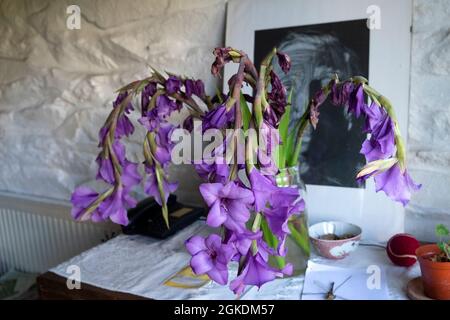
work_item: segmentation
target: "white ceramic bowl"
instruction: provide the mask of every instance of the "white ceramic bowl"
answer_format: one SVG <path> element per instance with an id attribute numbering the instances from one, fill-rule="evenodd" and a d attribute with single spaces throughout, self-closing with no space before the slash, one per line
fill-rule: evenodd
<path id="1" fill-rule="evenodd" d="M 309 227 L 309 234 L 311 242 L 318 253 L 322 256 L 331 259 L 341 259 L 347 256 L 357 248 L 360 241 L 362 230 L 360 227 L 350 223 L 337 221 L 329 221 L 325 222 L 320 222 Z M 354 235 L 353 237 L 340 240 L 330 240 L 320 239 L 320 237 L 327 234 L 334 234 L 338 236 L 342 236 L 346 234 L 350 234 Z"/>

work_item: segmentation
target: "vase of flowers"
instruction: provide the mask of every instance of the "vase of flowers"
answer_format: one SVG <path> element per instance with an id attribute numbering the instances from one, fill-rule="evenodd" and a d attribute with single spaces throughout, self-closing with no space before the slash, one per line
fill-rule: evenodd
<path id="1" fill-rule="evenodd" d="M 336 107 L 344 107 L 354 117 L 364 117 L 366 124 L 364 130 L 371 135 L 363 142 L 361 151 L 365 156 L 368 163 L 355 177 L 362 181 L 374 176 L 377 191 L 382 190 L 392 199 L 406 205 L 412 193 L 421 187 L 412 181 L 407 171 L 405 149 L 393 108 L 389 100 L 369 85 L 368 80 L 362 77 L 353 77 L 341 82 L 336 75 L 312 97 L 299 121 L 290 124 L 291 97 L 272 66 L 277 62 L 284 73 L 289 72 L 291 64 L 290 57 L 274 48 L 263 60 L 258 69 L 243 51 L 228 47 L 214 49 L 215 60 L 211 67 L 212 74 L 218 76 L 226 63 L 237 63 L 238 71 L 228 79 L 228 90 L 210 96 L 206 94 L 202 81 L 170 74 L 165 75 L 153 69 L 150 77 L 135 81 L 119 89 L 117 98 L 109 115 L 99 132 L 98 178 L 107 186 L 100 192 L 81 185 L 72 194 L 72 214 L 75 219 L 101 221 L 109 219 L 124 226 L 128 223 L 127 210 L 137 205 L 131 190 L 143 180 L 137 167 L 143 163 L 146 176 L 143 190 L 160 204 L 165 222 L 169 228 L 167 201 L 170 193 L 176 190 L 177 184 L 168 179 L 169 166 L 178 156 L 182 145 L 191 146 L 191 137 L 186 138 L 187 144 L 175 143 L 174 136 L 181 138 L 186 134 L 200 134 L 214 140 L 210 145 L 206 146 L 199 157 L 187 157 L 204 182 L 198 187 L 208 208 L 206 223 L 217 231 L 206 237 L 194 235 L 186 241 L 186 249 L 191 254 L 190 265 L 196 275 L 206 274 L 209 278 L 222 285 L 228 284 L 236 294 L 241 294 L 247 286 L 259 286 L 278 278 L 294 274 L 304 267 L 309 253 L 304 191 L 296 168 L 301 148 L 302 135 L 309 124 L 316 128 L 319 118 L 319 108 L 328 97 Z M 140 114 L 139 123 L 146 133 L 142 146 L 142 158 L 137 162 L 129 161 L 122 139 L 134 133 L 134 127 L 128 115 L 137 108 Z M 239 267 L 236 278 L 229 279 L 229 263 L 237 263 Z M 172 123 L 172 115 L 186 111 L 187 117 L 179 123 Z M 245 86 L 251 89 L 251 94 L 244 93 Z"/>

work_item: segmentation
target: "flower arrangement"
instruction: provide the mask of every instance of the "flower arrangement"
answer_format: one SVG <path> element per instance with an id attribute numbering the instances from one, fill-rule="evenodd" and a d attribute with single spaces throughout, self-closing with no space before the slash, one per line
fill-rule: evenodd
<path id="1" fill-rule="evenodd" d="M 230 288 L 239 295 L 247 285 L 260 286 L 269 281 L 292 273 L 292 266 L 286 259 L 286 240 L 291 231 L 289 222 L 304 211 L 305 203 L 298 188 L 277 185 L 277 177 L 281 169 L 297 164 L 301 148 L 302 135 L 309 123 L 315 128 L 319 120 L 320 106 L 328 98 L 333 105 L 346 107 L 353 116 L 365 118 L 365 130 L 370 136 L 363 143 L 361 151 L 368 162 L 356 176 L 360 182 L 374 176 L 377 191 L 382 190 L 392 199 L 406 205 L 414 191 L 419 189 L 407 172 L 405 150 L 393 108 L 389 100 L 373 89 L 363 77 L 354 77 L 341 82 L 336 75 L 312 98 L 299 122 L 290 127 L 290 96 L 274 70 L 273 63 L 277 61 L 283 72 L 290 72 L 290 57 L 274 48 L 266 57 L 258 70 L 244 52 L 229 47 L 214 49 L 215 60 L 211 68 L 212 74 L 218 76 L 226 63 L 238 63 L 238 70 L 228 81 L 228 92 L 207 96 L 202 81 L 169 74 L 165 76 L 154 70 L 148 78 L 133 82 L 119 90 L 112 111 L 100 131 L 100 153 L 97 160 L 99 170 L 97 177 L 109 186 L 101 194 L 87 187 L 77 187 L 72 196 L 74 219 L 100 221 L 108 219 L 123 225 L 128 224 L 127 209 L 136 205 L 136 200 L 130 195 L 131 189 L 142 181 L 137 164 L 128 160 L 121 138 L 132 134 L 135 129 L 127 115 L 140 103 L 141 116 L 139 122 L 147 131 L 143 145 L 144 168 L 147 178 L 143 189 L 162 206 L 164 218 L 168 226 L 167 197 L 178 185 L 168 180 L 167 170 L 176 144 L 171 139 L 174 130 L 194 131 L 199 130 L 204 134 L 211 130 L 225 132 L 218 144 L 200 161 L 193 161 L 196 170 L 205 181 L 200 187 L 200 191 L 209 209 L 206 222 L 211 227 L 219 228 L 219 234 L 212 234 L 205 238 L 195 235 L 186 241 L 186 248 L 192 256 L 190 264 L 195 274 L 206 274 L 217 283 L 224 285 L 230 282 Z M 184 109 L 190 114 L 179 124 L 171 123 L 171 116 Z M 239 264 L 237 277 L 229 282 L 228 265 L 233 261 Z M 250 86 L 253 95 L 243 94 L 243 86 Z M 276 257 L 277 264 L 269 263 L 270 257 Z M 195 120 L 201 120 L 201 126 L 196 129 Z M 140 101 L 134 104 L 134 97 L 140 97 Z M 371 104 L 365 103 L 367 96 Z"/>

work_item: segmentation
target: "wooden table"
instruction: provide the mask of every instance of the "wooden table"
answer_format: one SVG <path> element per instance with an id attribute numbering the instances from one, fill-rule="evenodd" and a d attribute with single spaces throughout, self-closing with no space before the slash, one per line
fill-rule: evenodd
<path id="1" fill-rule="evenodd" d="M 67 278 L 62 277 L 51 272 L 47 272 L 37 277 L 37 283 L 40 300 L 145 300 L 147 298 L 126 293 L 111 291 L 87 284 L 81 283 L 81 289 L 77 289 L 69 290 L 66 284 Z"/>

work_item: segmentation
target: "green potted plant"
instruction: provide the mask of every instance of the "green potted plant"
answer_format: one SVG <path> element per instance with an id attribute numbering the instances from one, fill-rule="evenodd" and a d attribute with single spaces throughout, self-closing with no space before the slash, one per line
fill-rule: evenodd
<path id="1" fill-rule="evenodd" d="M 431 298 L 442 300 L 450 300 L 450 232 L 444 225 L 440 224 L 436 228 L 436 234 L 439 238 L 439 242 L 436 244 L 423 245 L 416 250 L 416 254 L 418 258 L 421 270 L 424 289 L 426 295 Z"/>

